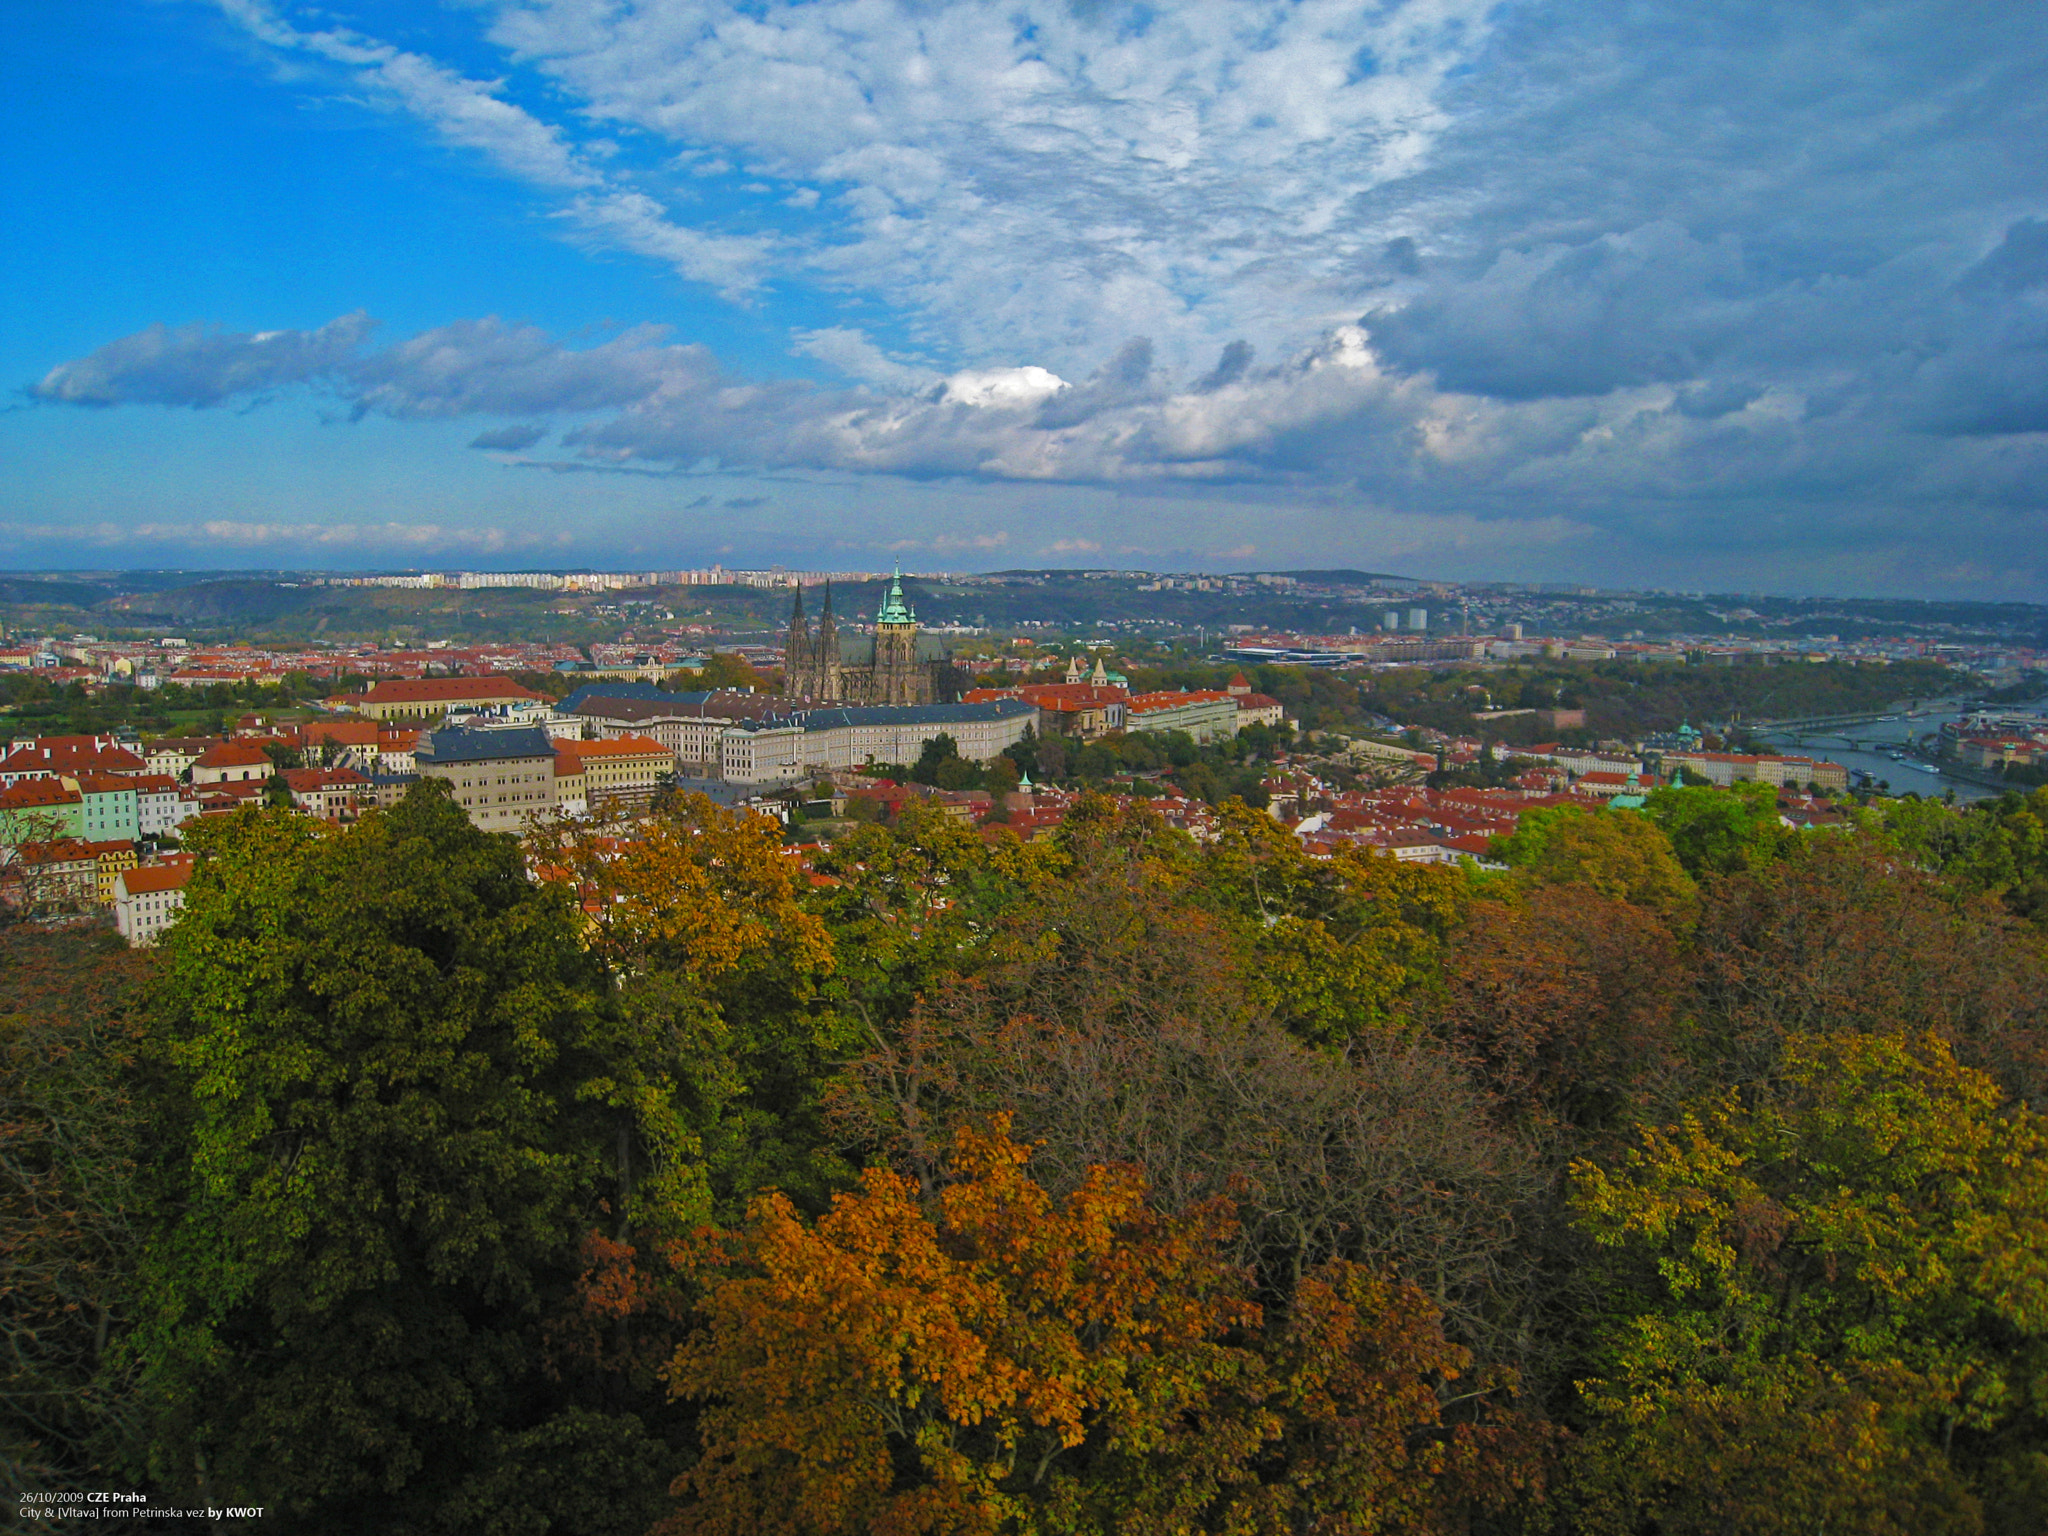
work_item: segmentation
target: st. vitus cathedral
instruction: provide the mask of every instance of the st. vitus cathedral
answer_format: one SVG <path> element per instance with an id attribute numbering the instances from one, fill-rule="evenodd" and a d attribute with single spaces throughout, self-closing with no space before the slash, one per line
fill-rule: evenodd
<path id="1" fill-rule="evenodd" d="M 876 615 L 873 637 L 840 634 L 833 615 L 830 585 L 825 588 L 823 610 L 814 629 L 805 614 L 801 585 L 797 588 L 785 646 L 784 692 L 791 700 L 856 705 L 925 705 L 938 701 L 938 673 L 945 659 L 934 637 L 920 637 L 916 614 L 905 602 L 899 569 Z"/>

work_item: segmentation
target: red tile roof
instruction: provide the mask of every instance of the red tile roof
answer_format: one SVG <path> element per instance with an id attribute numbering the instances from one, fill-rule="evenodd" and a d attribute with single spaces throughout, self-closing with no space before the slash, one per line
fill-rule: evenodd
<path id="1" fill-rule="evenodd" d="M 143 759 L 122 748 L 105 745 L 90 737 L 40 738 L 34 745 L 15 748 L 0 760 L 0 774 L 72 774 L 89 771 L 123 774 L 139 773 L 147 768 Z"/>
<path id="2" fill-rule="evenodd" d="M 628 735 L 603 740 L 577 742 L 573 751 L 586 762 L 594 758 L 635 758 L 649 756 L 672 758 L 674 754 L 655 739 L 643 736 Z"/>
<path id="3" fill-rule="evenodd" d="M 261 748 L 240 743 L 221 743 L 208 748 L 197 760 L 193 767 L 209 769 L 269 765 L 272 759 Z"/>
<path id="4" fill-rule="evenodd" d="M 82 804 L 82 796 L 53 778 L 22 779 L 0 792 L 0 810 L 20 810 L 59 805 Z"/>
<path id="5" fill-rule="evenodd" d="M 110 773 L 86 770 L 70 776 L 83 794 L 104 794 L 135 790 L 138 786 L 136 778 Z"/>
<path id="6" fill-rule="evenodd" d="M 187 863 L 178 865 L 152 865 L 124 871 L 117 878 L 129 896 L 183 889 L 192 874 L 192 865 Z"/>
<path id="7" fill-rule="evenodd" d="M 538 700 L 543 697 L 502 676 L 380 680 L 360 695 L 368 702 L 380 704 L 477 702 L 504 700 Z"/>
<path id="8" fill-rule="evenodd" d="M 961 699 L 968 703 L 987 702 L 1005 698 L 1019 698 L 1043 710 L 1055 712 L 1071 712 L 1102 708 L 1125 702 L 1130 697 L 1125 689 L 1111 685 L 1044 683 L 1005 688 L 980 688 L 968 690 Z"/>

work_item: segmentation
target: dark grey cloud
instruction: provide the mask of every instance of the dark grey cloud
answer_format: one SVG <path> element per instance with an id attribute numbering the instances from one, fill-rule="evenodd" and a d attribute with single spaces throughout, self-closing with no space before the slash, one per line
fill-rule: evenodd
<path id="1" fill-rule="evenodd" d="M 1083 385 L 1064 389 L 1049 397 L 1037 410 L 1036 423 L 1040 428 L 1049 430 L 1082 425 L 1108 410 L 1146 398 L 1154 383 L 1154 349 L 1149 337 L 1128 339 Z"/>
<path id="2" fill-rule="evenodd" d="M 1701 241 L 1676 224 L 1658 223 L 1578 244 L 1499 252 L 1486 270 L 1461 283 L 1445 284 L 1405 304 L 1374 310 L 1364 318 L 1382 352 L 1399 368 L 1432 371 L 1444 388 L 1510 399 L 1603 394 L 1626 386 L 1693 379 L 1708 371 L 1753 316 L 1757 286 L 1746 272 L 1737 241 Z"/>
<path id="3" fill-rule="evenodd" d="M 1452 388 L 1520 401 L 1676 384 L 1684 411 L 1774 386 L 1813 397 L 1812 420 L 1876 417 L 1948 430 L 2032 431 L 2034 401 L 2022 385 L 2036 349 L 2032 322 L 2018 314 L 2048 259 L 2038 147 L 2048 136 L 2048 32 L 2026 6 L 1980 7 L 1963 26 L 1950 8 L 1929 4 L 1607 4 L 1569 0 L 1541 7 L 1503 8 L 1481 58 L 1448 89 L 1451 122 L 1413 176 L 1354 201 L 1348 214 L 1358 227 L 1405 226 L 1414 258 L 1401 282 L 1370 302 L 1367 321 L 1389 362 Z"/>
<path id="4" fill-rule="evenodd" d="M 547 436 L 547 428 L 529 425 L 514 425 L 482 432 L 470 442 L 469 446 L 474 449 L 518 452 L 533 447 Z"/>
<path id="5" fill-rule="evenodd" d="M 174 328 L 160 323 L 105 345 L 82 358 L 55 367 L 27 391 L 33 397 L 47 402 L 104 407 L 122 404 L 209 407 L 295 385 L 318 381 L 346 368 L 376 326 L 370 317 L 359 310 L 312 331 L 282 330 L 240 335 L 194 323 Z"/>
<path id="6" fill-rule="evenodd" d="M 1231 342 L 1223 350 L 1214 369 L 1193 386 L 1198 393 L 1208 393 L 1234 382 L 1245 375 L 1256 355 L 1254 347 L 1247 340 L 1239 339 Z"/>

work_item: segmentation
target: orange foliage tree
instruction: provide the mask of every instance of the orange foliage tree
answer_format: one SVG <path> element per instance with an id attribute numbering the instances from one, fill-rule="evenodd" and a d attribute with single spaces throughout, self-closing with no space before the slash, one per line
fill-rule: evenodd
<path id="1" fill-rule="evenodd" d="M 675 1487 L 686 1502 L 660 1531 L 716 1533 L 865 1533 L 1280 1532 L 1311 1516 L 1329 1533 L 1428 1528 L 1503 1437 L 1487 1429 L 1442 1427 L 1438 1390 L 1467 1364 L 1420 1292 L 1351 1264 L 1331 1263 L 1306 1278 L 1272 1327 L 1223 1255 L 1233 1221 L 1222 1200 L 1171 1218 L 1154 1210 L 1133 1170 L 1099 1166 L 1063 1201 L 1026 1175 L 1027 1154 L 999 1118 L 993 1133 L 959 1132 L 947 1187 L 921 1200 L 916 1182 L 876 1169 L 813 1224 L 776 1192 L 756 1199 L 747 1228 L 716 1245 L 700 1327 L 669 1365 L 671 1392 L 701 1402 L 702 1459 Z"/>

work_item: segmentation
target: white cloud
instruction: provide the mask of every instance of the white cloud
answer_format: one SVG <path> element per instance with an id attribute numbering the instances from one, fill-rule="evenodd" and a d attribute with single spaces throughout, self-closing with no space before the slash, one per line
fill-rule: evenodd
<path id="1" fill-rule="evenodd" d="M 538 71 L 563 103 L 553 122 L 510 100 L 503 81 L 474 79 L 435 60 L 265 0 L 216 0 L 223 10 L 279 55 L 337 67 L 352 87 L 561 201 L 560 214 L 582 237 L 664 261 L 738 299 L 753 294 L 770 268 L 875 294 L 927 320 L 952 356 L 972 362 L 1021 347 L 1063 368 L 1085 363 L 1113 330 L 1147 335 L 1174 366 L 1243 335 L 1266 347 L 1295 345 L 1349 305 L 1350 272 L 1387 234 L 1345 216 L 1351 201 L 1414 170 L 1447 120 L 1438 98 L 1453 70 L 1468 66 L 1486 42 L 1491 0 L 1405 0 L 1369 8 L 1344 0 L 1198 0 L 1170 9 L 1046 0 L 961 0 L 941 8 L 910 0 L 780 0 L 746 11 L 690 0 L 611 6 L 573 0 L 498 3 L 489 32 L 512 68 Z M 744 173 L 794 184 L 778 206 L 833 214 L 822 233 L 811 217 L 779 236 L 690 229 L 659 204 L 591 125 L 655 136 L 693 174 Z"/>
<path id="2" fill-rule="evenodd" d="M 495 553 L 556 548 L 569 545 L 570 535 L 486 526 L 449 526 L 389 521 L 378 523 L 324 522 L 283 522 L 241 519 L 208 519 L 185 522 L 148 520 L 70 524 L 0 522 L 0 533 L 18 540 L 118 548 L 142 545 L 230 546 L 255 550 L 304 550 L 321 552 L 329 558 L 337 551 L 386 551 Z"/>
<path id="3" fill-rule="evenodd" d="M 449 145 L 482 153 L 502 174 L 567 199 L 558 214 L 584 237 L 667 263 L 685 277 L 710 284 L 732 299 L 743 300 L 758 286 L 769 243 L 761 238 L 723 235 L 676 224 L 648 194 L 620 184 L 596 163 L 614 157 L 618 146 L 606 139 L 578 147 L 561 127 L 545 122 L 503 97 L 503 82 L 472 80 L 431 60 L 344 28 L 301 29 L 282 18 L 263 0 L 215 0 L 222 11 L 254 37 L 285 55 L 319 60 L 341 68 L 349 82 L 378 103 L 416 119 Z"/>
<path id="4" fill-rule="evenodd" d="M 1044 368 L 1028 365 L 1023 367 L 965 371 L 952 375 L 944 381 L 941 397 L 943 401 L 975 408 L 1008 409 L 1026 408 L 1037 404 L 1067 388 L 1066 382 Z"/>
<path id="5" fill-rule="evenodd" d="M 862 331 L 848 326 L 793 330 L 794 351 L 823 361 L 849 378 L 893 391 L 912 391 L 928 387 L 938 377 L 929 366 L 885 352 Z"/>

